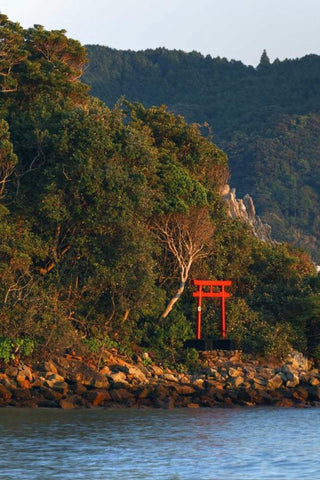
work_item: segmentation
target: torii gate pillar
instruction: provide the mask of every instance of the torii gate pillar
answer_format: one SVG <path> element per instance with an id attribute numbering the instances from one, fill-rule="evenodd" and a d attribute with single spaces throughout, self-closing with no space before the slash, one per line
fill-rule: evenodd
<path id="1" fill-rule="evenodd" d="M 225 287 L 231 286 L 232 282 L 228 280 L 222 281 L 200 280 L 192 280 L 193 285 L 197 286 L 197 291 L 193 292 L 193 296 L 197 298 L 197 313 L 196 336 L 196 340 L 189 340 L 185 342 L 185 347 L 192 347 L 200 350 L 223 349 L 230 350 L 234 348 L 234 343 L 226 338 L 226 316 L 225 299 L 230 297 L 230 293 L 226 292 Z M 201 324 L 202 302 L 203 298 L 221 298 L 221 320 L 220 324 L 221 334 L 221 339 L 201 339 Z"/>

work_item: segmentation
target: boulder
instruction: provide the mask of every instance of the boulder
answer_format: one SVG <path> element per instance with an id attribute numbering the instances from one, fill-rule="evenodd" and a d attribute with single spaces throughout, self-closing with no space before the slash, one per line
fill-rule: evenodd
<path id="1" fill-rule="evenodd" d="M 156 376 L 162 376 L 163 374 L 163 369 L 160 367 L 156 365 L 151 365 L 147 368 L 149 368 L 150 373 Z"/>
<path id="2" fill-rule="evenodd" d="M 65 380 L 66 379 L 62 376 L 56 373 L 48 372 L 46 375 L 46 382 L 50 387 L 54 385 L 55 383 L 60 382 L 64 382 Z"/>
<path id="3" fill-rule="evenodd" d="M 229 377 L 233 377 L 231 378 L 237 377 L 242 374 L 242 370 L 240 370 L 237 368 L 230 367 L 228 371 L 228 373 Z"/>
<path id="4" fill-rule="evenodd" d="M 23 402 L 31 399 L 31 393 L 30 389 L 18 388 L 14 390 L 14 399 L 20 402 Z"/>
<path id="5" fill-rule="evenodd" d="M 173 409 L 175 406 L 175 399 L 171 396 L 163 398 L 155 398 L 154 401 L 154 406 L 155 408 L 168 409 Z"/>
<path id="6" fill-rule="evenodd" d="M 17 380 L 18 386 L 19 388 L 26 389 L 30 389 L 31 387 L 31 385 L 29 380 L 25 379 L 26 380 Z"/>
<path id="7" fill-rule="evenodd" d="M 12 378 L 5 375 L 1 380 L 0 378 L 0 383 L 5 386 L 8 390 L 13 390 L 18 387 L 17 382 Z"/>
<path id="8" fill-rule="evenodd" d="M 199 378 L 195 380 L 190 383 L 195 387 L 199 389 L 204 389 L 204 380 L 201 378 Z"/>
<path id="9" fill-rule="evenodd" d="M 56 365 L 52 360 L 48 360 L 44 362 L 44 370 L 47 372 L 58 374 L 58 370 Z"/>
<path id="10" fill-rule="evenodd" d="M 291 366 L 292 370 L 301 370 L 308 371 L 310 368 L 310 360 L 305 357 L 302 353 L 293 349 L 288 356 L 286 360 L 286 364 Z"/>
<path id="11" fill-rule="evenodd" d="M 264 378 L 260 376 L 255 376 L 252 380 L 254 389 L 265 389 L 269 381 Z M 268 386 L 267 388 L 269 388 Z"/>
<path id="12" fill-rule="evenodd" d="M 152 387 L 149 385 L 147 386 L 138 387 L 135 391 L 135 394 L 136 398 L 140 399 L 144 399 L 149 397 L 150 396 L 152 391 Z"/>
<path id="13" fill-rule="evenodd" d="M 22 380 L 28 379 L 31 383 L 33 379 L 33 375 L 31 370 L 28 366 L 24 364 L 20 364 L 18 368 L 18 372 L 16 378 L 18 382 L 20 377 L 21 381 Z"/>
<path id="14" fill-rule="evenodd" d="M 105 391 L 96 391 L 92 390 L 84 393 L 82 396 L 85 400 L 93 406 L 99 406 L 103 405 L 106 401 L 108 401 L 112 400 L 112 397 L 109 392 Z"/>
<path id="15" fill-rule="evenodd" d="M 262 377 L 263 378 L 267 380 L 272 377 L 273 377 L 275 373 L 274 369 L 267 367 L 262 367 L 259 371 L 259 373 Z"/>
<path id="16" fill-rule="evenodd" d="M 215 398 L 211 396 L 204 393 L 199 395 L 192 399 L 193 401 L 193 403 L 198 403 L 200 406 L 205 407 L 213 407 L 217 406 L 218 403 Z"/>
<path id="17" fill-rule="evenodd" d="M 164 379 L 171 382 L 178 382 L 179 380 L 174 374 L 170 373 L 164 373 L 163 375 L 163 379 Z"/>
<path id="18" fill-rule="evenodd" d="M 110 385 L 108 380 L 107 379 L 107 378 L 101 375 L 98 374 L 93 376 L 90 385 L 90 387 L 101 389 L 108 389 Z"/>
<path id="19" fill-rule="evenodd" d="M 275 405 L 275 406 L 280 407 L 289 408 L 294 406 L 294 401 L 288 398 L 282 398 L 276 402 Z"/>
<path id="20" fill-rule="evenodd" d="M 315 386 L 313 387 L 309 387 L 308 392 L 308 399 L 312 401 L 320 401 L 320 386 Z"/>
<path id="21" fill-rule="evenodd" d="M 4 372 L 7 376 L 15 378 L 17 376 L 18 372 L 18 368 L 14 366 L 8 366 L 7 368 L 6 366 L 5 372 Z"/>
<path id="22" fill-rule="evenodd" d="M 107 366 L 107 365 L 103 367 L 99 372 L 100 374 L 105 376 L 111 374 L 111 370 L 109 366 Z"/>
<path id="23" fill-rule="evenodd" d="M 308 398 L 309 394 L 307 389 L 302 386 L 300 386 L 296 388 L 292 395 L 292 397 L 301 402 L 306 402 Z"/>
<path id="24" fill-rule="evenodd" d="M 95 369 L 91 366 L 76 358 L 68 358 L 60 357 L 54 360 L 59 374 L 69 383 L 80 383 L 87 386 L 94 387 L 100 383 L 100 387 L 95 388 L 107 388 L 106 377 L 100 373 Z"/>
<path id="25" fill-rule="evenodd" d="M 145 374 L 141 369 L 137 367 L 132 365 L 133 366 L 128 366 L 128 375 L 131 381 L 132 381 L 139 383 L 146 383 L 149 381 L 148 380 Z"/>
<path id="26" fill-rule="evenodd" d="M 73 393 L 77 395 L 82 395 L 85 391 L 86 393 L 87 389 L 86 386 L 85 386 L 80 383 L 76 383 L 74 384 L 69 384 L 69 390 L 73 392 Z"/>
<path id="27" fill-rule="evenodd" d="M 268 390 L 273 390 L 277 389 L 281 387 L 283 383 L 283 380 L 280 374 L 277 374 L 267 381 L 267 385 L 266 385 Z"/>
<path id="28" fill-rule="evenodd" d="M 233 378 L 233 387 L 236 388 L 237 388 L 244 383 L 244 378 L 242 376 L 238 376 L 238 377 Z"/>
<path id="29" fill-rule="evenodd" d="M 113 389 L 120 388 L 118 389 L 125 388 L 129 388 L 130 386 L 127 376 L 124 372 L 119 372 L 121 371 L 115 373 L 111 373 L 110 375 L 107 375 L 108 380 L 110 380 L 111 384 Z"/>
<path id="30" fill-rule="evenodd" d="M 33 393 L 33 396 L 37 397 L 41 396 L 42 397 L 46 400 L 53 401 L 57 403 L 60 401 L 62 397 L 62 393 L 61 393 L 50 388 L 44 385 L 36 389 L 32 389 Z"/>
<path id="31" fill-rule="evenodd" d="M 246 365 L 243 367 L 243 371 L 246 379 L 251 380 L 253 380 L 255 377 L 257 373 L 256 369 L 252 366 L 250 365 Z"/>
<path id="32" fill-rule="evenodd" d="M 53 375 L 45 380 L 43 385 L 59 393 L 63 394 L 63 395 L 67 393 L 69 387 L 68 385 L 60 375 L 56 374 L 51 374 Z"/>
<path id="33" fill-rule="evenodd" d="M 108 377 L 112 382 L 112 383 L 116 383 L 120 382 L 124 383 L 128 383 L 127 381 L 127 377 L 126 373 L 125 373 L 121 371 L 117 371 L 119 372 L 112 373 L 109 375 L 107 375 Z"/>
<path id="34" fill-rule="evenodd" d="M 238 401 L 243 404 L 252 406 L 255 405 L 259 405 L 264 402 L 263 401 L 263 395 L 260 390 L 255 390 L 257 389 L 252 388 L 248 390 L 246 389 L 240 388 L 237 393 L 237 397 Z"/>
<path id="35" fill-rule="evenodd" d="M 69 389 L 69 385 L 65 382 L 57 382 L 52 386 L 52 390 L 56 391 L 55 392 L 60 394 L 64 396 L 65 395 L 66 395 Z"/>
<path id="36" fill-rule="evenodd" d="M 317 378 L 313 376 L 311 376 L 309 382 L 309 383 L 311 386 L 315 386 L 320 385 L 320 380 Z"/>
<path id="37" fill-rule="evenodd" d="M 119 389 L 115 389 L 110 391 L 110 394 L 113 401 L 119 403 L 127 403 L 129 400 L 133 398 L 133 396 L 131 392 L 126 389 L 121 388 Z"/>
<path id="38" fill-rule="evenodd" d="M 12 396 L 12 393 L 2 384 L 0 384 L 0 399 L 6 401 L 10 400 Z"/>
<path id="39" fill-rule="evenodd" d="M 59 405 L 61 409 L 73 409 L 78 408 L 83 405 L 82 398 L 78 395 L 73 395 L 66 398 L 64 398 L 59 401 Z"/>
<path id="40" fill-rule="evenodd" d="M 193 395 L 195 392 L 195 388 L 189 385 L 177 384 L 175 386 L 174 384 L 174 389 L 178 395 L 187 396 Z"/>
<path id="41" fill-rule="evenodd" d="M 286 386 L 289 388 L 293 388 L 297 386 L 300 382 L 299 378 L 297 374 L 293 373 L 292 375 L 292 379 L 287 380 L 286 382 Z"/>

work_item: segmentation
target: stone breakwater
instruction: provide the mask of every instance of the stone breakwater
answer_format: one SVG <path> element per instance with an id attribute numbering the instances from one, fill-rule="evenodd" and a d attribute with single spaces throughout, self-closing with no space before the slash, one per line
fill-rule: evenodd
<path id="1" fill-rule="evenodd" d="M 286 407 L 304 407 L 313 406 L 320 407 L 320 373 L 300 352 L 292 352 L 285 361 L 273 366 L 264 362 L 253 359 L 243 359 L 241 352 L 210 351 L 202 353 L 200 366 L 197 372 L 192 374 L 181 373 L 153 364 L 148 356 L 133 362 L 115 355 L 110 355 L 106 366 L 100 369 L 74 356 L 57 357 L 37 365 L 18 364 L 4 367 L 0 376 L 0 406 L 78 408 L 105 407 L 138 407 L 173 408 L 224 407 L 266 405 Z"/>

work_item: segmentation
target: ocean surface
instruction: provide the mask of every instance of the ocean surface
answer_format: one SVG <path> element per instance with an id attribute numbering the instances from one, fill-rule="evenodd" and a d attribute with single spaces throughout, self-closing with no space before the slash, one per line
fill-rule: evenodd
<path id="1" fill-rule="evenodd" d="M 320 478 L 320 408 L 298 409 L 258 408 L 158 410 L 104 409 L 80 410 L 36 409 L 22 409 L 6 408 L 0 409 L 0 479 L 63 479 L 114 480 L 138 479 L 151 480 L 155 479 L 176 480 L 226 480 L 301 479 L 316 480 Z"/>

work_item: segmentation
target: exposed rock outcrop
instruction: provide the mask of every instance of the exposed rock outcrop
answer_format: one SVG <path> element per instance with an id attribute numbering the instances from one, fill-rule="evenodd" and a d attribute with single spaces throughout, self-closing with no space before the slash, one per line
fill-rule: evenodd
<path id="1" fill-rule="evenodd" d="M 236 199 L 236 191 L 233 187 L 232 190 L 229 185 L 225 185 L 222 194 L 228 206 L 230 216 L 235 219 L 240 219 L 246 223 L 250 226 L 254 235 L 261 240 L 266 242 L 275 243 L 271 236 L 271 229 L 270 225 L 266 224 L 261 221 L 260 217 L 256 215 L 254 203 L 252 198 L 247 194 L 241 199 Z"/>

